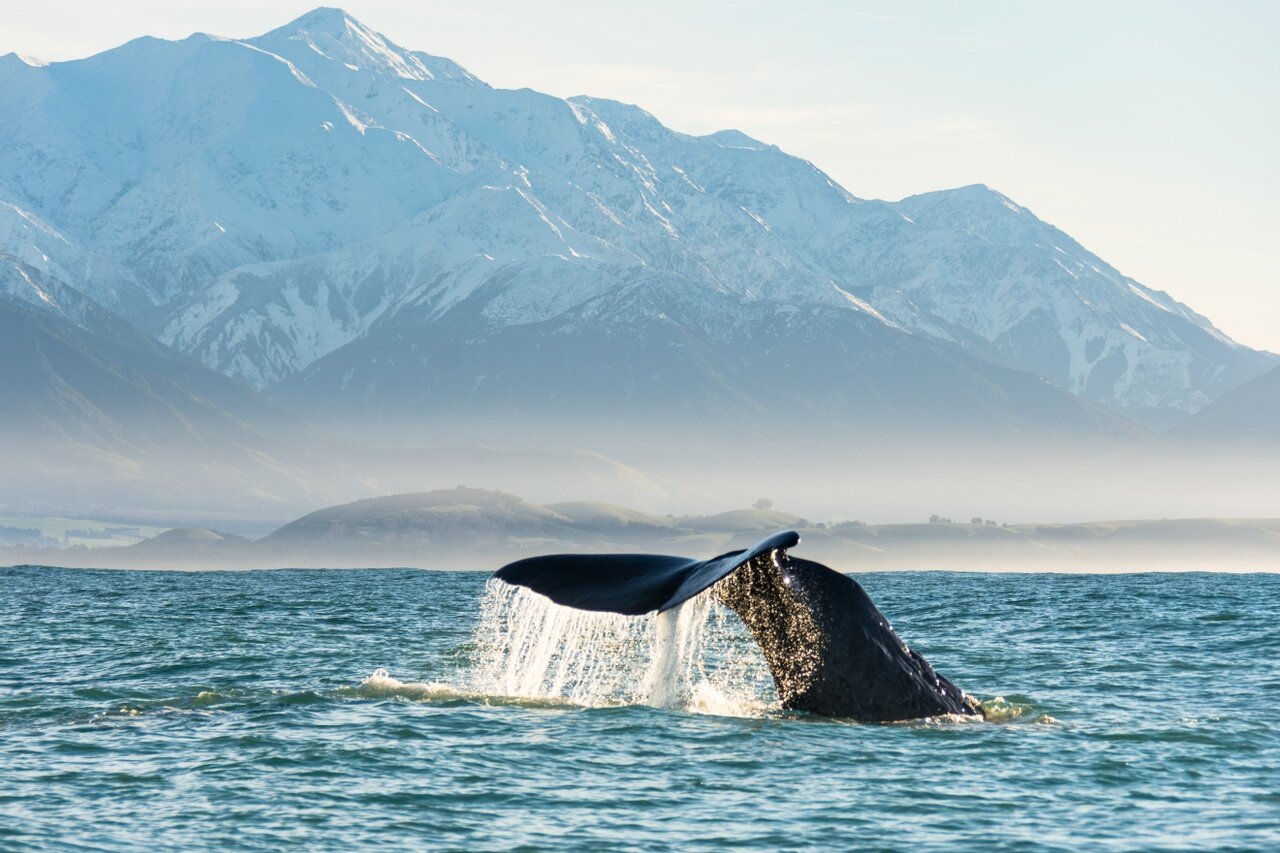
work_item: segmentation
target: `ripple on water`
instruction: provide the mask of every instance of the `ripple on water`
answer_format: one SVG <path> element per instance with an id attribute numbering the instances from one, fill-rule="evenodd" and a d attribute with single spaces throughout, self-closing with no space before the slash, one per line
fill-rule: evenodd
<path id="1" fill-rule="evenodd" d="M 860 725 L 780 712 L 751 645 L 710 604 L 697 620 L 577 625 L 613 650 L 605 666 L 536 639 L 495 644 L 492 616 L 570 640 L 545 612 L 487 601 L 483 575 L 407 571 L 216 573 L 74 572 L 36 568 L 0 571 L 0 767 L 0 847 L 280 849 L 425 846 L 460 849 L 912 849 L 1274 849 L 1280 845 L 1280 748 L 1272 708 L 1280 683 L 1280 642 L 1273 627 L 1280 579 L 1265 575 L 1058 576 L 902 573 L 869 575 L 864 583 L 907 641 L 962 686 L 981 697 L 991 723 L 943 719 L 888 726 Z"/>

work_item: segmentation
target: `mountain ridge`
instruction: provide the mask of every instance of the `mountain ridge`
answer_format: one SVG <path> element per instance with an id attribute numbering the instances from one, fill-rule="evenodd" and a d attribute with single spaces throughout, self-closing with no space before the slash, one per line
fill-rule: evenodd
<path id="1" fill-rule="evenodd" d="M 908 352 L 927 376 L 891 371 L 875 383 L 905 389 L 901 400 L 867 392 L 866 405 L 902 409 L 922 422 L 945 420 L 949 412 L 903 402 L 946 374 L 947 347 L 988 363 L 965 387 L 979 409 L 987 382 L 1002 387 L 1008 406 L 993 422 L 1037 423 L 1036 404 L 1064 413 L 1064 423 L 1097 421 L 1090 404 L 1107 405 L 1141 422 L 1163 427 L 1277 363 L 1275 357 L 1237 345 L 1186 306 L 1119 273 L 1059 230 L 984 184 L 912 196 L 897 202 L 858 199 L 816 166 L 735 130 L 696 136 L 674 132 L 639 107 L 587 96 L 566 99 L 487 86 L 454 61 L 401 47 L 339 9 L 320 8 L 256 38 L 230 39 L 199 34 L 178 42 L 143 38 L 87 59 L 33 67 L 18 59 L 1 65 L 0 128 L 12 141 L 0 163 L 0 200 L 32 227 L 0 229 L 0 247 L 58 277 L 84 282 L 89 297 L 212 368 L 292 401 L 306 385 L 311 412 L 354 397 L 391 412 L 409 387 L 469 386 L 483 393 L 494 370 L 447 378 L 448 362 L 422 363 L 399 382 L 368 364 L 408 364 L 418 350 L 448 341 L 449 329 L 468 325 L 470 345 L 491 350 L 477 364 L 519 361 L 529 353 L 500 347 L 549 322 L 559 343 L 585 333 L 578 355 L 566 344 L 564 360 L 590 358 L 591 334 L 626 339 L 636 375 L 663 369 L 669 340 L 645 340 L 678 307 L 686 316 L 680 335 L 720 342 L 701 362 L 732 360 L 731 328 L 762 334 L 749 318 L 843 311 L 867 322 L 843 319 L 842 357 L 854 364 L 877 348 Z M 657 282 L 675 299 L 629 314 L 591 315 L 594 303 Z M 1081 399 L 1081 409 L 1020 393 L 1008 369 L 1033 373 Z M 821 398 L 830 390 L 802 381 L 824 365 L 816 352 L 795 372 L 798 398 Z M 762 390 L 738 384 L 729 396 L 752 398 L 744 412 L 771 408 Z M 495 401 L 475 392 L 438 401 L 487 412 Z M 725 384 L 709 376 L 677 397 L 685 403 Z"/>

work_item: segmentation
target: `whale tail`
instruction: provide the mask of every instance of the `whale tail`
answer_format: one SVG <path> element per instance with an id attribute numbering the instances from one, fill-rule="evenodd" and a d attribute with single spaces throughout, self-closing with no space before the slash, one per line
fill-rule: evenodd
<path id="1" fill-rule="evenodd" d="M 670 610 L 708 589 L 738 615 L 761 648 L 784 708 L 864 721 L 885 722 L 950 714 L 981 715 L 981 707 L 902 642 L 857 581 L 815 562 L 791 557 L 787 551 L 801 540 L 793 530 L 772 535 L 751 548 L 701 560 L 655 555 L 559 555 L 530 558 L 507 565 L 494 574 L 498 579 L 530 589 L 570 608 L 634 615 Z"/>

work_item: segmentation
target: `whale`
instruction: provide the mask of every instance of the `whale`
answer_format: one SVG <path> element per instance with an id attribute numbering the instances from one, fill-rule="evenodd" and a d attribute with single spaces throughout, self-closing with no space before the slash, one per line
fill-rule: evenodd
<path id="1" fill-rule="evenodd" d="M 525 558 L 502 567 L 493 576 L 509 584 L 524 587 L 568 608 L 637 616 L 668 611 L 706 591 L 736 614 L 761 649 L 783 709 L 861 722 L 886 723 L 950 715 L 984 717 L 981 706 L 903 642 L 857 580 L 821 564 L 792 556 L 789 551 L 801 542 L 797 532 L 781 531 L 746 549 L 728 552 L 705 560 L 651 554 L 562 554 Z"/>

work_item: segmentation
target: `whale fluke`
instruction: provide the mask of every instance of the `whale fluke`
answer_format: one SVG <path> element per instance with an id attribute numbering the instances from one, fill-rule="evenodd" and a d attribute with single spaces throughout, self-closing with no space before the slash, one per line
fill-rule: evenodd
<path id="1" fill-rule="evenodd" d="M 635 615 L 669 610 L 700 593 L 753 559 L 792 547 L 800 541 L 797 533 L 788 531 L 773 535 L 747 550 L 731 552 L 703 561 L 679 557 L 639 554 L 586 555 L 553 555 L 528 558 L 507 565 L 497 571 L 494 576 L 511 584 L 527 587 L 559 604 L 577 609 Z"/>
<path id="2" fill-rule="evenodd" d="M 562 605 L 579 609 L 634 615 L 670 610 L 707 589 L 737 614 L 762 649 L 784 708 L 867 722 L 886 722 L 953 714 L 981 716 L 980 706 L 902 642 L 857 581 L 816 562 L 791 557 L 787 551 L 801 541 L 793 530 L 772 535 L 751 548 L 701 560 L 655 555 L 556 555 L 524 559 L 501 568 L 494 576 L 506 582 L 528 588 Z"/>

